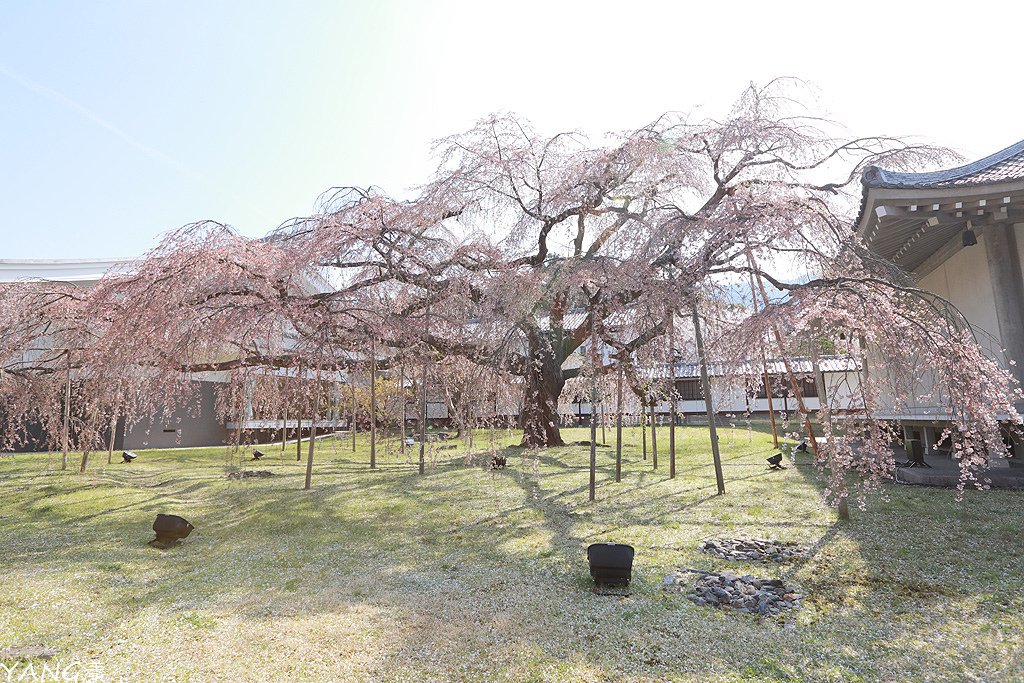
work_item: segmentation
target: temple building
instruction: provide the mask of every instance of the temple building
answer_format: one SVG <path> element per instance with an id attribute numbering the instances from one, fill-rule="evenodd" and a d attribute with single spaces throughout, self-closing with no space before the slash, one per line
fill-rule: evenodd
<path id="1" fill-rule="evenodd" d="M 951 303 L 965 316 L 984 351 L 1021 380 L 1024 369 L 1024 282 L 1021 265 L 1024 242 L 1024 140 L 970 164 L 946 170 L 922 173 L 894 173 L 872 166 L 864 170 L 862 207 L 855 228 L 869 249 L 875 254 L 895 264 L 908 273 L 917 287 L 935 294 Z M 944 412 L 939 391 L 936 399 L 911 401 L 888 416 L 902 423 L 909 437 L 922 440 L 926 453 L 932 452 Z"/>

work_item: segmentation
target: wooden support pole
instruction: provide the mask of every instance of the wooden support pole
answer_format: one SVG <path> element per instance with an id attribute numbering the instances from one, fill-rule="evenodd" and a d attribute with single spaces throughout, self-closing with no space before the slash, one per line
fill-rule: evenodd
<path id="1" fill-rule="evenodd" d="M 670 471 L 669 475 L 671 480 L 676 477 L 676 426 L 677 418 L 675 360 L 674 339 L 674 311 L 670 308 L 668 312 L 669 326 L 669 340 L 668 357 L 670 379 L 668 395 L 670 403 Z"/>
<path id="2" fill-rule="evenodd" d="M 778 435 L 773 404 L 773 394 L 764 346 L 763 339 L 760 348 L 760 353 L 763 372 L 763 378 L 768 406 L 769 415 L 772 432 L 774 448 L 779 449 Z M 757 294 L 756 296 L 753 274 L 750 275 L 750 283 L 753 311 L 756 316 L 758 312 Z M 752 264 L 752 257 L 748 255 L 748 262 Z M 767 300 L 764 305 L 767 307 Z"/>
<path id="3" fill-rule="evenodd" d="M 62 444 L 62 458 L 61 471 L 66 470 L 67 466 L 69 443 L 70 417 L 71 391 L 71 371 L 69 362 L 66 381 L 63 417 Z"/>
<path id="4" fill-rule="evenodd" d="M 797 380 L 786 355 L 782 353 L 782 357 L 788 377 L 800 411 L 804 417 L 805 427 L 816 458 L 818 457 L 819 449 L 817 441 L 810 418 L 809 412 L 806 407 Z M 845 496 L 838 501 L 837 510 L 840 519 L 849 520 L 849 510 Z M 817 370 L 817 352 L 816 345 L 812 339 L 811 349 L 812 363 L 816 377 L 821 374 Z M 768 298 L 762 279 L 758 273 L 756 279 L 763 300 L 767 306 Z M 772 325 L 773 332 L 780 351 L 783 349 L 782 338 L 776 326 Z M 752 257 L 748 252 L 748 261 L 752 270 L 757 271 L 756 266 Z M 824 400 L 824 396 L 820 396 L 818 400 Z"/>
<path id="5" fill-rule="evenodd" d="M 350 368 L 348 373 L 348 377 L 351 390 L 351 423 L 350 427 L 351 435 L 351 440 L 352 452 L 356 451 L 357 412 L 356 393 L 355 385 L 352 379 L 352 372 Z"/>
<path id="6" fill-rule="evenodd" d="M 657 401 L 656 397 L 652 394 L 650 400 L 650 423 L 651 443 L 652 463 L 654 471 L 658 469 L 658 454 L 656 434 L 656 405 Z"/>
<path id="7" fill-rule="evenodd" d="M 421 476 L 425 471 L 425 450 L 427 426 L 427 368 L 429 347 L 430 301 L 428 297 L 425 309 L 424 330 L 424 356 L 422 362 L 421 372 L 420 439 L 418 471 Z"/>
<path id="8" fill-rule="evenodd" d="M 603 395 L 600 399 L 599 418 L 601 427 L 602 437 L 601 442 L 605 445 L 607 444 L 606 431 L 606 419 L 604 399 Z"/>
<path id="9" fill-rule="evenodd" d="M 592 373 L 590 398 L 591 404 L 589 483 L 589 500 L 594 501 L 596 497 L 596 451 L 597 425 L 596 421 L 597 383 L 597 374 L 598 370 L 597 353 L 596 310 L 591 309 L 591 337 L 590 341 L 591 369 Z"/>
<path id="10" fill-rule="evenodd" d="M 648 458 L 647 439 L 647 431 L 646 427 L 647 417 L 647 402 L 646 393 L 643 393 L 641 399 L 641 407 L 639 423 L 642 439 L 642 458 L 645 462 Z"/>
<path id="11" fill-rule="evenodd" d="M 623 415 L 623 370 L 621 360 L 617 360 L 617 372 L 616 429 L 616 459 L 615 482 L 621 482 L 622 457 L 622 437 Z"/>
<path id="12" fill-rule="evenodd" d="M 802 393 L 790 363 L 786 355 L 783 351 L 783 341 L 777 327 L 773 323 L 772 330 L 776 340 L 791 387 L 798 405 L 798 409 L 804 417 L 805 427 L 816 455 L 818 450 L 817 442 L 807 409 L 803 401 Z M 766 306 L 769 299 L 762 280 L 758 274 L 756 279 L 762 298 Z M 752 257 L 748 252 L 747 257 L 752 269 L 756 271 L 756 266 Z"/>
<path id="13" fill-rule="evenodd" d="M 399 394 L 401 405 L 401 430 L 400 453 L 405 454 L 406 450 L 406 443 L 405 445 L 406 436 L 407 405 L 405 387 L 405 369 L 403 360 L 400 366 L 400 371 Z"/>
<path id="14" fill-rule="evenodd" d="M 813 372 L 819 399 L 819 416 L 823 417 L 827 424 L 831 425 L 831 413 L 828 405 L 823 375 L 819 366 L 819 357 L 817 340 L 812 336 L 810 342 L 810 352 Z M 850 516 L 847 498 L 844 494 L 837 502 L 837 512 L 840 519 L 845 520 L 849 520 Z"/>
<path id="15" fill-rule="evenodd" d="M 375 339 L 371 336 L 370 345 L 371 358 L 370 381 L 370 469 L 376 469 L 376 421 L 377 405 L 376 382 L 377 369 Z"/>
<path id="16" fill-rule="evenodd" d="M 286 448 L 287 425 L 288 417 L 288 411 L 287 398 L 285 398 L 285 402 L 283 408 L 283 414 L 281 436 L 281 449 L 283 452 Z"/>
<path id="17" fill-rule="evenodd" d="M 302 453 L 301 445 L 302 441 L 301 437 L 302 421 L 302 398 L 301 394 L 302 380 L 304 372 L 302 365 L 298 366 L 297 381 L 300 387 L 299 396 L 296 409 L 297 428 L 295 433 L 296 437 L 296 458 L 297 462 L 301 461 Z"/>
<path id="18" fill-rule="evenodd" d="M 112 413 L 108 442 L 108 459 L 107 464 L 111 464 L 112 460 L 112 455 L 114 447 L 114 442 L 116 434 L 117 420 L 117 413 L 116 411 Z"/>
<path id="19" fill-rule="evenodd" d="M 702 391 L 704 395 L 705 407 L 709 425 L 710 438 L 717 485 L 718 495 L 725 494 L 725 487 L 719 446 L 719 442 L 715 420 L 710 383 L 708 374 L 706 354 L 701 329 L 699 315 L 695 300 L 692 304 L 692 317 L 699 364 L 700 368 Z"/>
<path id="20" fill-rule="evenodd" d="M 310 435 L 305 477 L 304 489 L 308 491 L 311 487 L 312 468 L 313 464 L 315 442 L 316 442 L 315 434 L 317 426 L 320 405 L 321 383 L 321 369 L 318 363 L 315 381 L 313 410 L 310 425 Z"/>

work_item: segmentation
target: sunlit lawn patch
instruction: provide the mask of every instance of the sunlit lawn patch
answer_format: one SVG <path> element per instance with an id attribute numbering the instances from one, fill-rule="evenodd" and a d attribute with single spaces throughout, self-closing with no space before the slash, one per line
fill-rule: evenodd
<path id="1" fill-rule="evenodd" d="M 678 478 L 668 480 L 667 439 L 659 439 L 659 471 L 640 458 L 639 433 L 628 429 L 623 482 L 614 484 L 614 447 L 600 448 L 597 503 L 587 503 L 587 447 L 573 446 L 533 452 L 504 447 L 509 469 L 488 473 L 488 434 L 477 435 L 478 453 L 443 451 L 422 478 L 395 448 L 381 448 L 378 471 L 369 471 L 366 444 L 328 443 L 317 452 L 312 492 L 301 491 L 304 469 L 293 452 L 270 447 L 257 468 L 273 471 L 274 477 L 228 480 L 224 449 L 144 451 L 132 465 L 97 465 L 86 475 L 46 470 L 47 455 L 19 455 L 0 464 L 0 647 L 42 645 L 127 680 L 445 680 L 573 681 L 586 680 L 1013 680 L 1024 675 L 1018 635 L 1024 628 L 1019 580 L 1024 544 L 1021 494 L 1007 491 L 970 492 L 957 504 L 951 491 L 893 487 L 845 526 L 820 501 L 820 484 L 812 467 L 803 464 L 769 473 L 764 459 L 772 443 L 764 433 L 739 429 L 721 431 L 727 495 L 716 496 L 706 430 L 680 428 Z M 696 606 L 680 594 L 661 590 L 664 575 L 680 566 L 778 576 L 801 587 L 806 596 L 791 629 L 748 615 Z M 812 559 L 780 566 L 727 561 L 699 552 L 703 539 L 722 536 L 768 538 L 812 546 Z M 623 541 L 637 548 L 629 597 L 594 596 L 583 549 L 596 541 Z M 197 527 L 180 547 L 164 552 L 147 546 L 156 513 L 181 514 Z M 567 430 L 566 441 L 586 438 L 585 430 Z M 518 436 L 501 431 L 502 448 Z"/>

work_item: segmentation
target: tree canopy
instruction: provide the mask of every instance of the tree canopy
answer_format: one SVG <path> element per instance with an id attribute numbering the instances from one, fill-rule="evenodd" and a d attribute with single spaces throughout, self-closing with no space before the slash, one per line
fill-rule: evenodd
<path id="1" fill-rule="evenodd" d="M 705 327 L 708 356 L 742 383 L 759 382 L 757 358 L 796 358 L 823 341 L 862 367 L 857 410 L 838 412 L 826 403 L 819 417 L 826 437 L 817 457 L 830 468 L 833 494 L 848 496 L 846 472 L 857 471 L 861 492 L 877 485 L 893 468 L 889 425 L 875 415 L 928 391 L 950 407 L 951 437 L 966 480 L 977 480 L 990 455 L 1004 452 L 997 420 L 1021 421 L 1013 406 L 1020 393 L 1011 377 L 974 342 L 970 326 L 947 301 L 916 288 L 905 274 L 867 252 L 850 227 L 862 170 L 874 163 L 897 171 L 937 163 L 946 152 L 888 137 L 843 137 L 841 128 L 804 108 L 799 84 L 780 80 L 747 89 L 720 120 L 670 112 L 637 129 L 592 139 L 578 132 L 541 135 L 522 117 L 499 113 L 436 143 L 437 171 L 411 198 L 397 199 L 376 188 L 339 188 L 324 194 L 314 215 L 285 223 L 261 240 L 248 240 L 221 223 L 201 222 L 174 231 L 126 273 L 112 274 L 91 290 L 43 282 L 5 286 L 0 294 L 0 394 L 6 408 L 2 438 L 9 446 L 30 419 L 59 434 L 65 393 L 74 378 L 78 447 L 87 448 L 114 415 L 139 415 L 187 403 L 197 373 L 218 372 L 234 387 L 282 368 L 340 369 L 366 365 L 371 341 L 379 368 L 424 364 L 455 405 L 510 386 L 519 393 L 525 446 L 560 445 L 558 403 L 568 380 L 621 365 L 630 390 L 645 397 L 662 391 L 643 369 L 676 360 L 693 334 L 692 319 Z M 569 363 L 594 337 L 607 352 L 598 363 Z M 280 392 L 279 383 L 265 382 L 267 393 Z"/>

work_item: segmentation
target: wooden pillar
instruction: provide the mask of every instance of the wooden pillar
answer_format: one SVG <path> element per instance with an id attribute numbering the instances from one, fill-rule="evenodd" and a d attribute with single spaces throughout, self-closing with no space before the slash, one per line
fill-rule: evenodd
<path id="1" fill-rule="evenodd" d="M 376 387 L 376 377 L 377 371 L 375 339 L 371 336 L 370 345 L 371 360 L 370 377 L 370 469 L 376 469 L 376 414 L 377 410 Z"/>
<path id="2" fill-rule="evenodd" d="M 646 392 L 643 392 L 641 399 L 641 407 L 639 424 L 642 437 L 642 458 L 645 462 L 647 459 L 647 431 L 646 427 L 647 415 L 647 403 Z"/>
<path id="3" fill-rule="evenodd" d="M 652 463 L 654 471 L 658 469 L 658 454 L 656 434 L 656 405 L 657 401 L 656 397 L 652 393 L 650 400 L 650 422 Z"/>
<path id="4" fill-rule="evenodd" d="M 711 390 L 708 374 L 706 356 L 696 302 L 692 302 L 692 316 L 701 377 L 701 382 L 709 428 L 718 495 L 725 494 L 724 476 L 723 476 L 718 437 L 714 414 Z"/>
<path id="5" fill-rule="evenodd" d="M 317 423 L 320 403 L 321 388 L 320 384 L 321 376 L 321 369 L 318 364 L 315 380 L 313 411 L 311 418 L 310 431 L 310 435 L 304 487 L 305 490 L 309 490 L 311 486 L 312 467 L 313 463 L 315 442 L 316 442 L 315 433 L 317 427 Z"/>
<path id="6" fill-rule="evenodd" d="M 616 405 L 617 409 L 616 422 L 616 461 L 615 482 L 621 482 L 622 450 L 623 395 L 623 372 L 621 360 L 617 360 L 617 396 Z"/>
<path id="7" fill-rule="evenodd" d="M 108 441 L 108 459 L 107 464 L 111 464 L 112 460 L 112 454 L 114 447 L 114 443 L 116 435 L 117 421 L 117 414 L 116 410 L 112 415 L 110 423 L 110 429 Z"/>
<path id="8" fill-rule="evenodd" d="M 675 432 L 677 416 L 675 370 L 674 335 L 674 312 L 670 308 L 668 313 L 669 325 L 669 347 L 668 351 L 669 361 L 669 390 L 668 395 L 670 403 L 670 460 L 669 473 L 670 479 L 674 479 L 676 475 L 676 447 Z"/>
<path id="9" fill-rule="evenodd" d="M 418 470 L 421 475 L 425 473 L 425 448 L 427 428 L 427 368 L 429 348 L 430 301 L 428 297 L 425 309 L 424 330 L 424 356 L 422 362 L 421 373 L 420 438 L 419 457 Z"/>
<path id="10" fill-rule="evenodd" d="M 401 430 L 400 453 L 405 454 L 406 450 L 406 443 L 405 445 L 406 434 L 407 406 L 405 388 L 405 377 L 404 360 L 400 366 L 400 379 L 399 394 L 401 406 Z"/>
<path id="11" fill-rule="evenodd" d="M 287 425 L 288 417 L 288 411 L 287 398 L 286 396 L 283 408 L 283 412 L 281 436 L 281 449 L 283 452 L 286 448 Z"/>
<path id="12" fill-rule="evenodd" d="M 763 372 L 763 378 L 768 406 L 769 415 L 772 432 L 774 448 L 779 449 L 778 435 L 773 404 L 773 392 L 767 365 L 767 361 L 762 337 L 760 348 L 760 353 Z M 758 305 L 754 282 L 753 273 L 750 276 L 750 285 L 753 311 L 755 315 L 758 313 Z M 767 301 L 765 305 L 767 308 Z"/>
<path id="13" fill-rule="evenodd" d="M 591 337 L 590 341 L 591 369 L 592 373 L 590 398 L 591 404 L 590 447 L 589 480 L 589 500 L 594 502 L 596 495 L 596 435 L 597 431 L 596 416 L 597 386 L 597 374 L 598 370 L 597 355 L 596 310 L 591 309 Z"/>
<path id="14" fill-rule="evenodd" d="M 819 400 L 819 409 L 818 413 L 819 417 L 824 419 L 829 426 L 831 431 L 831 413 L 828 403 L 824 381 L 824 378 L 819 366 L 819 361 L 818 344 L 812 333 L 810 341 L 810 353 L 813 373 Z M 850 518 L 847 496 L 843 495 L 837 502 L 837 511 L 840 519 L 847 520 Z"/>
<path id="15" fill-rule="evenodd" d="M 67 466 L 69 443 L 70 417 L 71 389 L 71 371 L 69 362 L 66 379 L 65 390 L 65 395 L 63 415 L 62 444 L 62 458 L 61 471 L 66 470 Z"/>
<path id="16" fill-rule="evenodd" d="M 357 412 L 356 395 L 356 391 L 352 375 L 352 371 L 350 367 L 348 374 L 349 383 L 351 388 L 351 426 L 351 440 L 352 452 L 356 451 Z"/>

